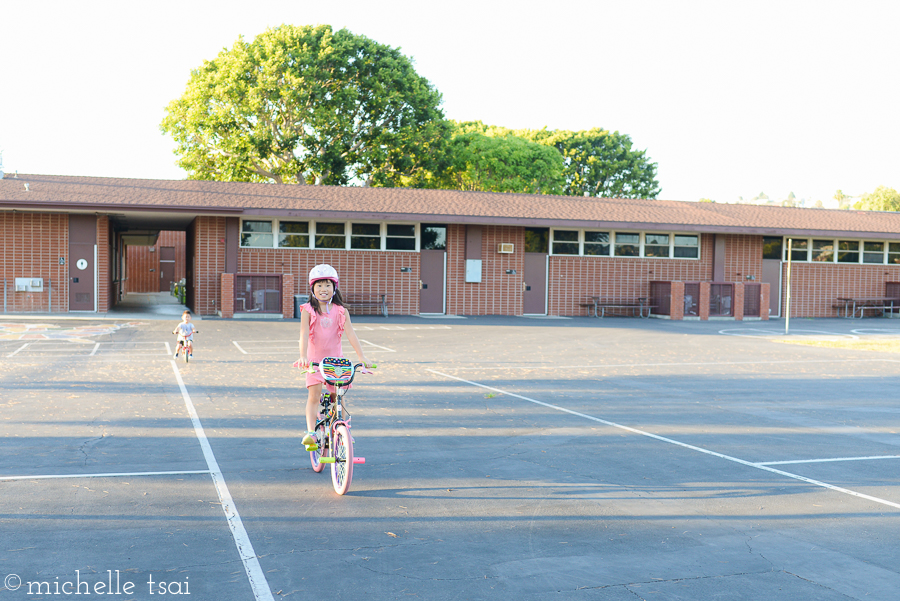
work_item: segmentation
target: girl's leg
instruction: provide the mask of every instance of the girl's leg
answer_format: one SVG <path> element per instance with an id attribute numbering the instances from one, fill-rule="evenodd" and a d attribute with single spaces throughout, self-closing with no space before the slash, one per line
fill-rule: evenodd
<path id="1" fill-rule="evenodd" d="M 320 398 L 322 391 L 322 384 L 315 384 L 308 387 L 308 396 L 305 413 L 306 417 L 307 430 L 311 432 L 314 431 L 317 419 Z"/>

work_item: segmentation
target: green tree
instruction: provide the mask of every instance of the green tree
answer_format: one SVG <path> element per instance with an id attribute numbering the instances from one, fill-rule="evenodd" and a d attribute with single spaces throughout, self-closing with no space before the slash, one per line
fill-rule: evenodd
<path id="1" fill-rule="evenodd" d="M 493 136 L 470 129 L 463 128 L 453 138 L 450 147 L 450 165 L 439 180 L 439 187 L 473 191 L 561 194 L 563 189 L 563 157 L 553 148 L 512 135 L 501 135 Z"/>
<path id="2" fill-rule="evenodd" d="M 851 205 L 851 197 L 843 193 L 839 188 L 834 194 L 833 199 L 837 201 L 839 209 L 849 209 Z"/>
<path id="3" fill-rule="evenodd" d="M 414 70 L 412 62 L 398 50 L 344 30 L 333 32 L 329 25 L 299 27 L 286 25 L 266 30 L 249 43 L 242 39 L 193 71 L 183 96 L 169 104 L 161 129 L 172 136 L 177 144 L 178 164 L 187 171 L 191 179 L 344 185 L 355 181 L 369 185 L 398 185 L 405 180 L 414 183 L 423 181 L 422 172 L 441 172 L 450 130 L 439 107 L 442 96 Z"/>
<path id="4" fill-rule="evenodd" d="M 554 147 L 561 153 L 564 159 L 565 194 L 575 196 L 634 198 L 656 198 L 661 191 L 657 179 L 657 164 L 650 161 L 645 150 L 635 150 L 629 136 L 597 128 L 584 131 L 548 130 L 530 130 L 516 133 L 528 139 Z"/>
<path id="5" fill-rule="evenodd" d="M 885 211 L 900 211 L 900 194 L 894 189 L 883 186 L 878 186 L 874 192 L 862 195 L 859 200 L 853 206 L 854 209 L 862 210 Z"/>

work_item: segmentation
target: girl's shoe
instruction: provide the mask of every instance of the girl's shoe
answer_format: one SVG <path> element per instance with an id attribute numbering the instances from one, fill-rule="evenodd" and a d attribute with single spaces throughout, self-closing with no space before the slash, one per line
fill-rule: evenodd
<path id="1" fill-rule="evenodd" d="M 315 432 L 310 431 L 306 433 L 306 434 L 300 442 L 305 446 L 307 451 L 314 451 L 319 449 L 318 444 Z"/>

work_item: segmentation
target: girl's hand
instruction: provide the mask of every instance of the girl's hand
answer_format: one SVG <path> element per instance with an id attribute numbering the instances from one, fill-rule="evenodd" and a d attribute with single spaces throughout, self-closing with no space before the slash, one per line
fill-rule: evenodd
<path id="1" fill-rule="evenodd" d="M 306 356 L 301 356 L 299 360 L 293 365 L 297 367 L 299 368 L 306 369 L 308 369 L 309 368 L 310 362 Z"/>

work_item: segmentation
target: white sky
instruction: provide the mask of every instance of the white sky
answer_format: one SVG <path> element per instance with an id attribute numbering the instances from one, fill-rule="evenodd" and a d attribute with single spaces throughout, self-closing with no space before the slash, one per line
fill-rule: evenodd
<path id="1" fill-rule="evenodd" d="M 396 47 L 415 60 L 417 70 L 443 94 L 446 117 L 517 128 L 585 129 L 597 127 L 624 132 L 657 163 L 662 199 L 732 202 L 764 192 L 771 198 L 830 199 L 837 189 L 856 196 L 882 185 L 900 189 L 900 123 L 897 97 L 900 3 L 880 1 L 739 1 L 467 0 L 433 3 L 420 0 L 260 0 L 94 1 L 0 0 L 0 144 L 5 172 L 169 179 L 186 177 L 176 165 L 172 140 L 158 131 L 167 104 L 182 94 L 191 71 L 242 36 L 251 39 L 270 25 L 327 23 Z"/>

